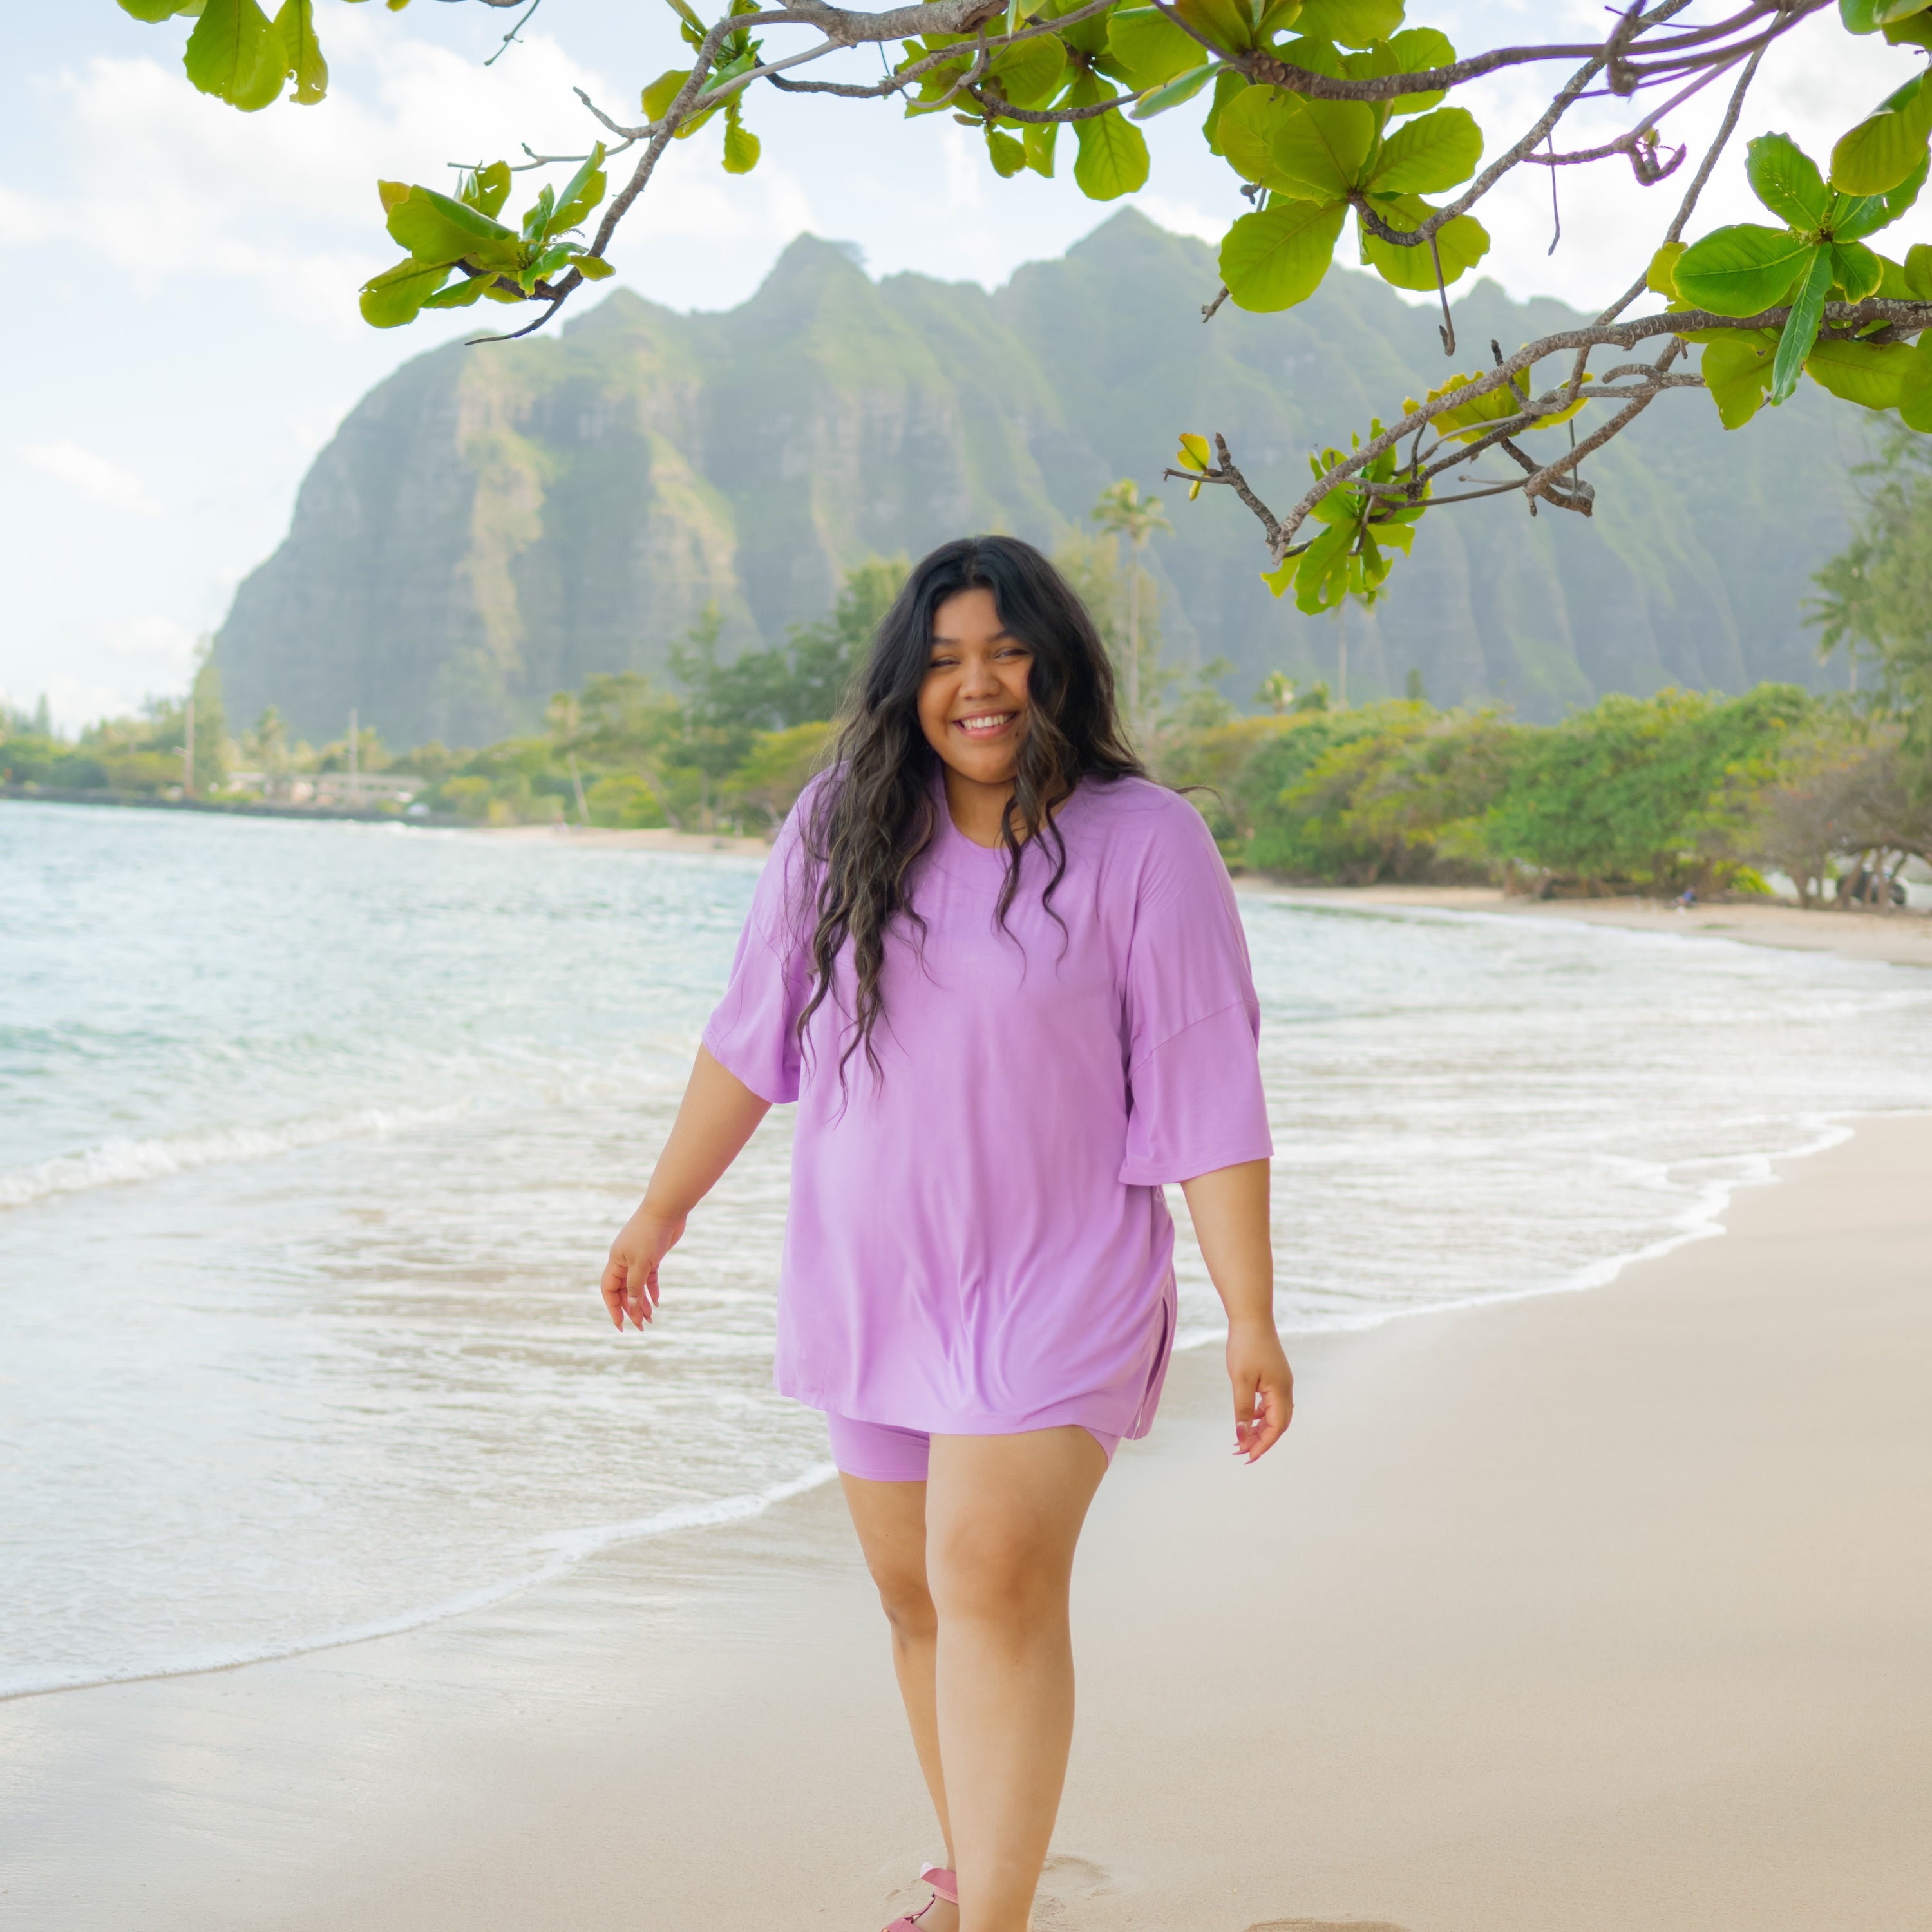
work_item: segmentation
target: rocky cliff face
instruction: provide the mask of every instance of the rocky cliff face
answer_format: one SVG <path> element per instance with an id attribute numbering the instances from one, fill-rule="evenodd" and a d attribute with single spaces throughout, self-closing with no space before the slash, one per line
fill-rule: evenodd
<path id="1" fill-rule="evenodd" d="M 241 587 L 216 649 L 234 716 L 247 721 L 273 702 L 304 736 L 336 735 L 352 705 L 391 742 L 479 742 L 534 725 L 549 694 L 598 670 L 662 669 L 668 647 L 715 603 L 728 650 L 770 642 L 827 608 L 842 569 L 867 554 L 921 551 L 962 531 L 1002 528 L 1051 546 L 1118 476 L 1153 482 L 1181 428 L 1225 430 L 1264 494 L 1286 502 L 1306 486 L 1305 455 L 1457 367 L 1482 367 L 1492 335 L 1510 346 L 1570 320 L 1559 304 L 1518 304 L 1481 283 L 1458 308 L 1459 362 L 1442 359 L 1432 319 L 1366 276 L 1334 273 L 1315 299 L 1280 317 L 1223 310 L 1204 328 L 1198 304 L 1217 285 L 1210 251 L 1126 212 L 1058 261 L 1028 266 L 998 294 L 905 274 L 873 283 L 840 245 L 802 237 L 748 303 L 724 314 L 680 316 L 620 291 L 551 338 L 479 351 L 448 346 L 409 362 L 358 405 L 304 482 L 288 539 Z M 1670 398 L 1587 466 L 1600 494 L 1591 523 L 1500 499 L 1432 515 L 1383 604 L 1348 617 L 1350 695 L 1397 691 L 1413 667 L 1438 703 L 1505 697 L 1526 716 L 1548 718 L 1607 688 L 1740 688 L 1760 678 L 1813 674 L 1798 602 L 1843 529 L 1842 478 L 1816 459 L 1827 399 L 1808 386 L 1785 408 L 1728 439 L 1702 398 Z M 1233 662 L 1228 690 L 1244 699 L 1268 668 L 1334 679 L 1340 631 L 1268 596 L 1257 526 L 1228 496 L 1168 490 L 1176 532 L 1152 546 L 1170 656 Z"/>

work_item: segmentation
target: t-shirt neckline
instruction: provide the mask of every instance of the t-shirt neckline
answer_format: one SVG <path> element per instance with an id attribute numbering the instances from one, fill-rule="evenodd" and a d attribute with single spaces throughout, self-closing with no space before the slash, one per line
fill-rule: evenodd
<path id="1" fill-rule="evenodd" d="M 983 880 L 1004 881 L 1008 863 L 1008 853 L 1004 844 L 983 847 L 960 830 L 952 816 L 946 793 L 943 765 L 933 775 L 934 800 L 938 824 L 934 856 L 947 869 Z M 1084 781 L 1076 779 L 1072 791 L 1054 815 L 1054 822 L 1064 832 L 1067 815 L 1080 799 Z"/>

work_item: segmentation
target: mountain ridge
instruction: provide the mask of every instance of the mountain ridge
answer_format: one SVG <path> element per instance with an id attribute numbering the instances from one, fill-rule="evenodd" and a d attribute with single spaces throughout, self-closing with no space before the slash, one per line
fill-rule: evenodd
<path id="1" fill-rule="evenodd" d="M 352 705 L 391 741 L 481 742 L 535 725 L 549 694 L 599 670 L 664 671 L 669 647 L 715 604 L 726 652 L 770 645 L 830 606 L 842 571 L 868 554 L 920 552 L 962 531 L 1001 527 L 1049 546 L 1084 523 L 1100 489 L 1124 474 L 1153 487 L 1180 430 L 1223 430 L 1257 489 L 1279 505 L 1300 494 L 1307 450 L 1346 437 L 1457 367 L 1483 366 L 1491 336 L 1513 344 L 1575 321 L 1561 303 L 1514 301 L 1484 280 L 1455 305 L 1462 356 L 1443 360 L 1432 314 L 1402 304 L 1376 278 L 1339 271 L 1300 308 L 1264 317 L 1226 308 L 1204 328 L 1199 305 L 1216 284 L 1210 250 L 1126 209 L 1055 260 L 1025 264 L 998 291 L 906 273 L 871 279 L 845 245 L 801 236 L 738 308 L 682 315 L 621 290 L 552 336 L 478 351 L 450 344 L 408 361 L 352 409 L 302 484 L 287 538 L 242 585 L 215 645 L 233 714 L 247 721 L 272 702 L 304 736 L 335 736 Z M 1646 692 L 1669 682 L 1734 691 L 1766 676 L 1819 681 L 1798 602 L 1844 527 L 1844 466 L 1821 460 L 1829 400 L 1808 385 L 1784 409 L 1728 437 L 1702 397 L 1669 398 L 1587 466 L 1599 493 L 1595 518 L 1528 515 L 1514 497 L 1432 514 L 1376 610 L 1347 616 L 1351 695 L 1399 690 L 1412 669 L 1439 703 L 1503 699 L 1544 718 L 1612 688 Z M 1338 628 L 1268 596 L 1258 527 L 1226 491 L 1192 504 L 1162 489 L 1176 531 L 1150 545 L 1170 659 L 1229 659 L 1228 692 L 1244 700 L 1264 670 L 1334 678 Z"/>

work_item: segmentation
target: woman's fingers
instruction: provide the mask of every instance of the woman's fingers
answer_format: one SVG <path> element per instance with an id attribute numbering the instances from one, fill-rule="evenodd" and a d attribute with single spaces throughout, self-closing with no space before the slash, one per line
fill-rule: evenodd
<path id="1" fill-rule="evenodd" d="M 1292 1385 L 1263 1383 L 1258 1391 L 1257 1416 L 1250 1432 L 1248 1461 L 1252 1462 L 1267 1452 L 1286 1432 L 1292 1415 Z"/>
<path id="2" fill-rule="evenodd" d="M 614 1325 L 621 1331 L 623 1325 L 626 1288 L 626 1266 L 614 1248 L 604 1270 L 600 1284 L 600 1294 Z"/>

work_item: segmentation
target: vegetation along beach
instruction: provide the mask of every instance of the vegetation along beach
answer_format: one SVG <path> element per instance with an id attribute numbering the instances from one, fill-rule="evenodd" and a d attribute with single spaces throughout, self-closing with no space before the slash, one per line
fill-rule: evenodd
<path id="1" fill-rule="evenodd" d="M 30 276 L 4 489 L 20 556 L 0 657 L 0 1922 L 41 1932 L 1928 1932 L 1932 1742 L 1932 0 L 1476 6 L 1469 0 L 930 0 L 898 9 L 588 0 L 91 0 L 29 11 L 0 146 L 0 225 Z M 1066 1542 L 1078 1714 L 1060 1787 L 1052 1564 L 1010 1554 L 1066 1500 L 1024 1459 L 976 1491 L 955 1472 L 989 1448 L 1085 1472 Z M 1119 1418 L 1090 1400 L 1133 1268 L 1106 1269 L 1072 1329 L 1032 1327 L 1118 1212 L 1152 1312 Z M 894 1388 L 866 1410 L 776 1388 L 859 1388 L 879 1335 L 845 1310 L 890 1315 Z M 918 1488 L 910 1582 L 880 1526 Z"/>

